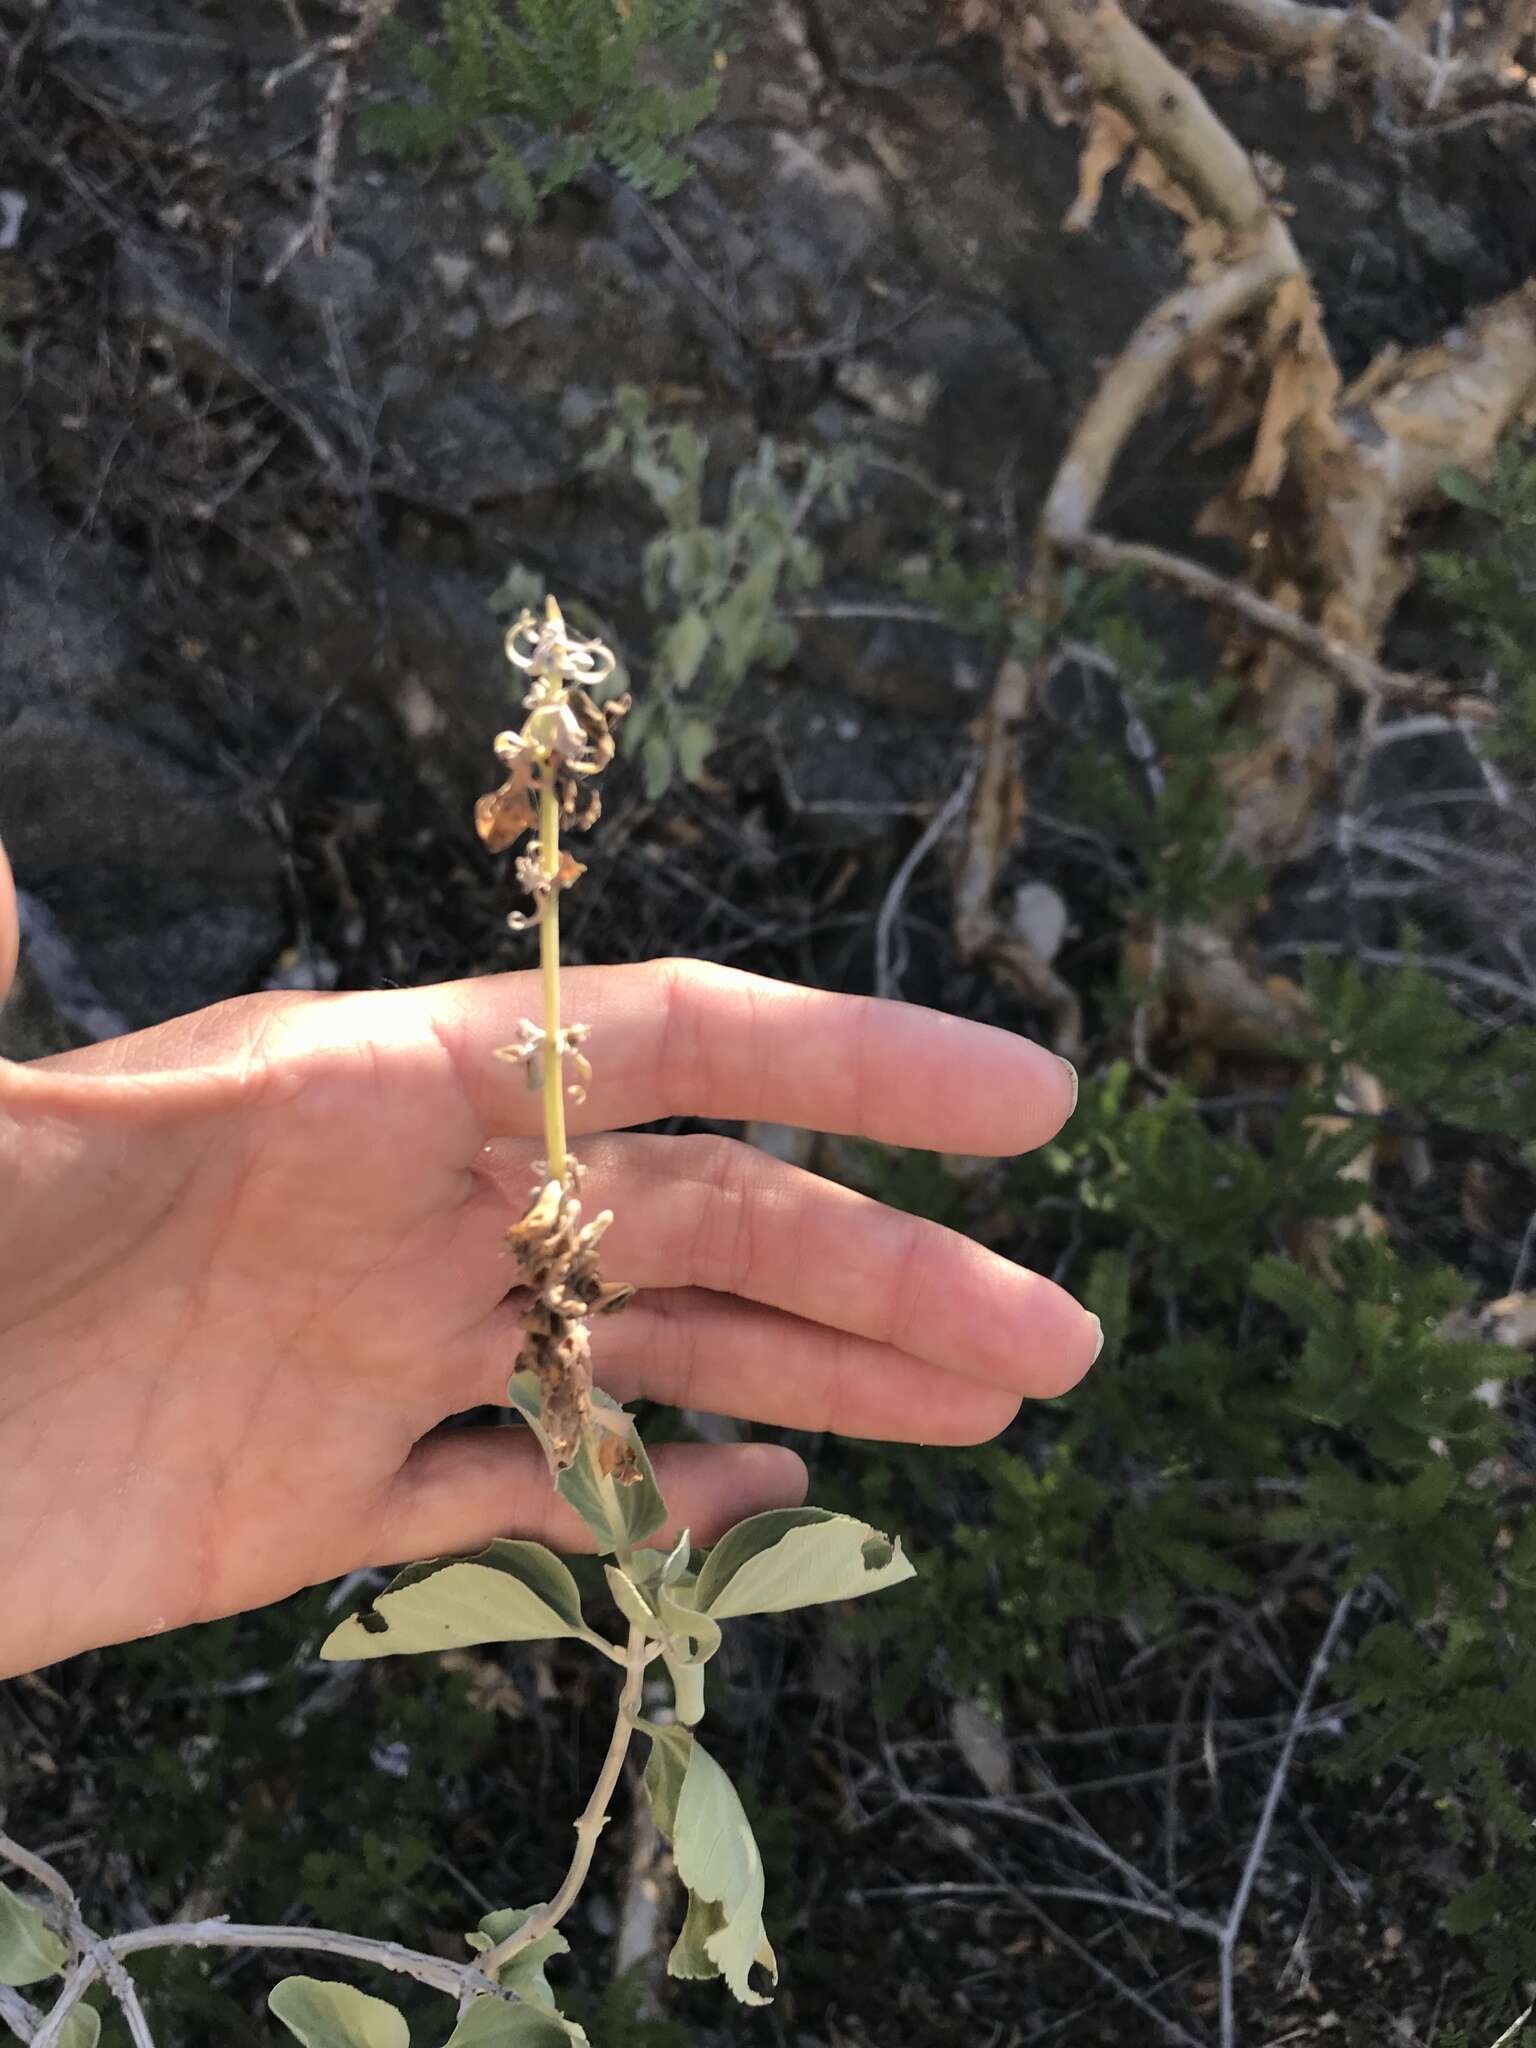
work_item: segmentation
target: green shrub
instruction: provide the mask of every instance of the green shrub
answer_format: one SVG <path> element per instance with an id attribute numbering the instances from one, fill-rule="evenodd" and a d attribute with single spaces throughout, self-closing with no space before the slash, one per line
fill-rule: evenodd
<path id="1" fill-rule="evenodd" d="M 663 198 L 684 184 L 692 168 L 673 146 L 714 112 L 720 87 L 716 0 L 442 0 L 442 40 L 411 46 L 406 63 L 419 89 L 416 97 L 375 105 L 364 118 L 363 136 L 377 148 L 407 156 L 436 157 L 466 136 L 478 142 L 514 210 L 524 216 L 595 164 L 603 164 L 644 192 Z M 530 125 L 552 144 L 535 170 L 508 123 Z"/>
<path id="2" fill-rule="evenodd" d="M 1449 497 L 1485 516 L 1476 551 L 1428 553 L 1423 565 L 1433 587 L 1453 606 L 1499 673 L 1503 691 L 1496 743 L 1527 758 L 1536 747 L 1536 449 L 1512 440 L 1500 448 L 1486 482 L 1457 469 L 1441 479 Z"/>
<path id="3" fill-rule="evenodd" d="M 646 393 L 627 386 L 617 393 L 612 422 L 590 461 L 596 474 L 626 473 L 645 494 L 663 525 L 642 556 L 642 592 L 653 623 L 640 698 L 629 718 L 625 743 L 638 748 L 649 796 L 659 798 L 677 774 L 696 779 L 715 744 L 720 718 L 754 668 L 780 669 L 792 658 L 799 640 L 783 599 L 817 586 L 823 574 L 822 555 L 804 529 L 820 506 L 843 515 L 861 458 L 852 448 L 827 454 L 763 439 L 726 485 L 724 518 L 713 524 L 705 516 L 709 441 L 687 422 L 663 425 L 653 420 Z"/>

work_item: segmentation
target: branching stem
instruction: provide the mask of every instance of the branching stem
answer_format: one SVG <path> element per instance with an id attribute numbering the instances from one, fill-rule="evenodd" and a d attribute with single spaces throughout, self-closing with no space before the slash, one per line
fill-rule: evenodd
<path id="1" fill-rule="evenodd" d="M 638 1627 L 631 1625 L 626 1654 L 626 1676 L 610 1746 L 586 1807 L 575 1825 L 577 1842 L 567 1874 L 554 1898 L 481 1959 L 480 1968 L 493 1978 L 505 1964 L 553 1930 L 570 1910 L 585 1883 L 631 1743 L 642 1698 L 644 1672 L 650 1659 L 647 1639 Z"/>

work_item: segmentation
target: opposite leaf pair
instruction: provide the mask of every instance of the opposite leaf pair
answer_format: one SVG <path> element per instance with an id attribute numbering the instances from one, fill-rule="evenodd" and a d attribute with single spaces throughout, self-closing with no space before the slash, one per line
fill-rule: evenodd
<path id="1" fill-rule="evenodd" d="M 369 1611 L 338 1626 L 321 1650 L 330 1659 L 408 1654 L 498 1642 L 574 1637 L 635 1673 L 629 1725 L 651 1740 L 645 1786 L 659 1829 L 669 1842 L 690 1900 L 685 1925 L 668 1961 L 671 1975 L 688 1978 L 723 1977 L 740 2001 L 763 2003 L 748 1981 L 754 1962 L 777 1974 L 762 1918 L 764 1887 L 761 1859 L 741 1801 L 725 1772 L 689 1731 L 704 1715 L 703 1667 L 720 1648 L 724 1621 L 861 1596 L 913 1576 L 899 1545 L 859 1520 L 812 1507 L 763 1513 L 739 1524 L 708 1552 L 694 1553 L 685 1531 L 670 1552 L 623 1549 L 624 1562 L 607 1567 L 609 1587 L 630 1628 L 631 1650 L 622 1650 L 586 1624 L 575 1579 L 560 1559 L 534 1542 L 499 1540 L 474 1559 L 413 1565 L 380 1594 Z M 673 1683 L 677 1725 L 640 1718 L 639 1671 L 654 1658 L 662 1659 Z M 510 1965 L 556 1952 L 543 1936 Z M 609 1498 L 626 1504 L 642 1489 L 609 1487 Z M 583 1485 L 580 1463 L 561 1477 Z"/>
<path id="2" fill-rule="evenodd" d="M 271 2012 L 305 2048 L 411 2048 L 410 2030 L 404 2016 L 393 2004 L 350 1987 L 305 1977 L 290 1977 L 274 1987 L 268 2001 Z M 570 2048 L 587 2042 L 584 2031 L 534 2002 L 511 2003 L 489 1993 L 472 1999 L 443 2048 Z M 496 1920 L 510 1921 L 518 1916 L 497 1914 Z"/>

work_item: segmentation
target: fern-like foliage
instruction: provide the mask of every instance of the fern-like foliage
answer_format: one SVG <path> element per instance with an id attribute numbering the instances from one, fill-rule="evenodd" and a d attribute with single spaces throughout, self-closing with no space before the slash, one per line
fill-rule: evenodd
<path id="1" fill-rule="evenodd" d="M 1330 1235 L 1324 1265 L 1300 1263 L 1294 1248 L 1319 1226 L 1348 1220 L 1363 1187 L 1341 1171 L 1372 1133 L 1366 1120 L 1323 1135 L 1334 1080 L 1324 1060 L 1320 1079 L 1244 1139 L 1226 1133 L 1186 1091 L 1142 1092 L 1124 1064 L 1084 1083 L 1078 1112 L 1057 1141 L 1007 1170 L 1002 1206 L 1016 1217 L 1072 1216 L 1075 1285 L 1106 1329 L 1101 1360 L 1027 1458 L 989 1448 L 968 1460 L 960 1513 L 901 1598 L 906 1613 L 878 1616 L 896 1697 L 917 1683 L 936 1647 L 956 1686 L 1003 1700 L 1045 1702 L 1071 1685 L 1073 1630 L 1126 1626 L 1142 1638 L 1174 1633 L 1190 1595 L 1251 1596 L 1285 1559 L 1360 1589 L 1360 1613 L 1381 1615 L 1332 1680 L 1354 1709 L 1331 1768 L 1352 1782 L 1406 1758 L 1452 1830 L 1489 1868 L 1449 1909 L 1448 1924 L 1479 1941 L 1495 1988 L 1536 1972 L 1536 1872 L 1526 1762 L 1536 1721 L 1536 1527 L 1518 1487 L 1518 1447 L 1501 1387 L 1526 1361 L 1458 1335 L 1467 1286 L 1447 1267 L 1415 1265 L 1371 1233 Z M 1457 1048 L 1462 1021 L 1416 969 L 1382 977 L 1371 1002 L 1344 988 L 1327 1021 L 1338 1061 L 1392 1049 L 1425 1002 Z M 1479 1109 L 1454 1059 L 1436 1073 L 1398 1049 L 1424 1114 L 1454 1123 Z M 909 1511 L 931 1477 L 921 1456 L 887 1452 L 880 1484 Z M 943 1213 L 909 1167 L 885 1176 L 871 1150 L 866 1185 L 887 1199 Z M 1027 1255 L 1049 1269 L 1058 1241 L 1047 1226 Z M 1475 1068 L 1487 1050 L 1469 1041 L 1461 1058 Z"/>
<path id="2" fill-rule="evenodd" d="M 1457 607 L 1497 670 L 1502 686 L 1495 743 L 1528 759 L 1536 749 L 1536 447 L 1512 441 L 1501 447 L 1487 481 L 1455 469 L 1441 480 L 1447 495 L 1484 516 L 1475 551 L 1429 553 L 1423 566 L 1433 586 Z"/>
<path id="3" fill-rule="evenodd" d="M 1421 1116 L 1473 1131 L 1493 1132 L 1521 1140 L 1536 1139 L 1536 1028 L 1513 1025 L 1494 1031 L 1465 1015 L 1444 981 L 1413 965 L 1387 975 L 1368 973 L 1354 962 L 1315 955 L 1307 964 L 1305 983 L 1318 1031 L 1302 1050 L 1336 1077 L 1347 1064 L 1357 1064 L 1376 1076 L 1396 1104 Z M 1411 951 L 1415 934 L 1404 934 Z"/>
<path id="4" fill-rule="evenodd" d="M 435 157 L 466 136 L 479 142 L 514 211 L 527 218 L 544 199 L 599 163 L 651 196 L 665 197 L 687 180 L 691 167 L 674 145 L 704 122 L 718 102 L 723 57 L 716 46 L 717 0 L 441 0 L 440 36 L 408 48 L 406 62 L 418 89 L 412 96 L 375 106 L 364 118 L 364 138 L 380 149 L 407 156 Z"/>

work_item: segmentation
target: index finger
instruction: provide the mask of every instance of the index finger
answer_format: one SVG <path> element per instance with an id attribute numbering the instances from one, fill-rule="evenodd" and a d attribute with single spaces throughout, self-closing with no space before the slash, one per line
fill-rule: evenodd
<path id="1" fill-rule="evenodd" d="M 1066 1061 L 1014 1033 L 907 1004 L 809 989 L 696 961 L 664 960 L 640 965 L 570 970 L 563 978 L 565 1022 L 586 1023 L 594 1074 L 585 1103 L 569 1112 L 573 1132 L 620 1128 L 677 1116 L 781 1123 L 904 1146 L 998 1156 L 1029 1150 L 1056 1135 L 1076 1103 L 1077 1075 Z M 538 1125 L 537 1103 L 514 1070 L 490 1057 L 493 1048 L 511 1038 L 524 1013 L 540 1020 L 538 987 L 530 976 L 492 976 L 397 997 L 429 1006 L 431 1031 L 452 1053 L 459 1077 L 488 1132 L 532 1132 Z"/>

